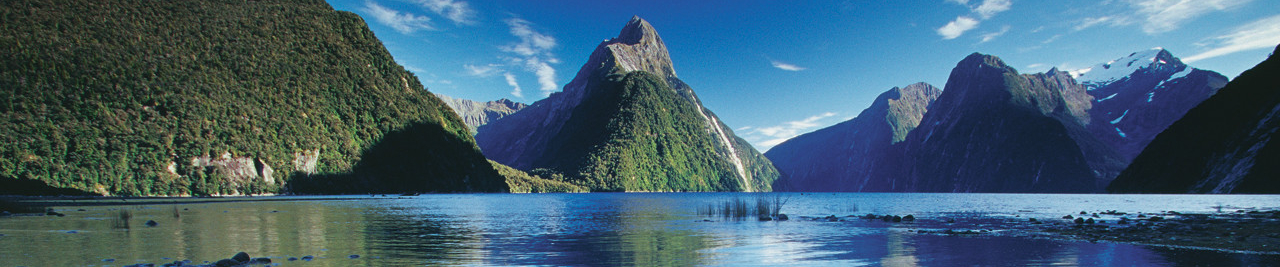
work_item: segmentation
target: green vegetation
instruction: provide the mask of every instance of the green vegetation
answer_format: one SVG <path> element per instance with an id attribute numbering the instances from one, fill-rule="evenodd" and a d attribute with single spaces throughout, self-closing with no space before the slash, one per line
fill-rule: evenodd
<path id="1" fill-rule="evenodd" d="M 457 191 L 507 191 L 496 172 L 483 159 L 465 125 L 445 104 L 425 90 L 416 77 L 397 64 L 357 14 L 335 11 L 322 0 L 272 1 L 216 1 L 21 0 L 0 2 L 0 88 L 0 167 L 0 186 L 34 179 L 55 188 L 114 195 L 202 195 L 282 192 L 286 182 L 305 181 L 293 189 L 304 192 L 330 192 L 319 186 L 340 187 L 342 192 Z M 217 161 L 224 154 L 239 165 L 194 164 L 202 156 Z"/>
<path id="2" fill-rule="evenodd" d="M 707 131 L 705 122 L 694 104 L 683 98 L 662 79 L 644 71 L 635 71 L 627 73 L 595 74 L 599 87 L 589 92 L 582 104 L 577 107 L 559 135 L 551 140 L 545 155 L 555 155 L 539 159 L 533 164 L 564 173 L 567 181 L 588 187 L 595 191 L 741 191 L 745 187 L 734 171 L 734 166 L 718 154 L 714 136 Z"/>
<path id="3" fill-rule="evenodd" d="M 580 193 L 589 192 L 588 188 L 572 184 L 562 181 L 563 176 L 559 175 L 546 175 L 547 179 L 540 175 L 533 175 L 507 166 L 491 160 L 490 162 L 498 173 L 504 177 L 511 193 L 551 193 L 555 192 L 570 193 Z M 544 169 L 539 171 L 547 172 Z"/>

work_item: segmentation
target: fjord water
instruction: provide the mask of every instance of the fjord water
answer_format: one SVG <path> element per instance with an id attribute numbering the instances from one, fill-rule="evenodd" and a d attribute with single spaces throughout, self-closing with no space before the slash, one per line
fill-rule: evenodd
<path id="1" fill-rule="evenodd" d="M 1280 262 L 1280 256 L 1109 243 L 1096 243 L 1025 237 L 1019 227 L 996 227 L 992 224 L 1037 218 L 1051 221 L 1067 214 L 1113 210 L 1132 213 L 1185 212 L 1232 212 L 1238 209 L 1273 209 L 1280 205 L 1280 196 L 1248 195 L 1102 195 L 862 193 L 597 193 L 589 194 L 451 194 L 404 197 L 362 197 L 254 198 L 267 201 L 232 201 L 179 204 L 66 206 L 54 208 L 68 216 L 0 216 L 0 266 L 120 266 L 139 263 L 165 263 L 189 258 L 196 263 L 227 258 L 240 250 L 288 266 L 525 265 L 888 265 L 892 266 L 987 265 L 1164 265 L 1175 264 L 1250 265 Z M 781 210 L 792 220 L 767 222 L 700 215 L 698 209 L 740 198 L 753 204 L 757 197 L 787 201 Z M 868 214 L 912 215 L 920 219 L 912 223 L 889 223 L 851 218 L 837 222 L 812 219 L 835 214 L 839 217 Z M 919 230 L 938 231 L 945 230 L 994 230 L 985 234 L 966 236 L 915 233 Z M 317 259 L 307 262 L 285 260 L 312 254 Z M 124 209 L 132 215 L 126 222 L 118 217 Z M 143 224 L 150 219 L 159 223 L 152 228 Z"/>

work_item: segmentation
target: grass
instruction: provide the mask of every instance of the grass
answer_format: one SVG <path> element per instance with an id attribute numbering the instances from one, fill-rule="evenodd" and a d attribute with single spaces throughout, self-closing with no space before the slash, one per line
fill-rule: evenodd
<path id="1" fill-rule="evenodd" d="M 741 198 L 736 198 L 717 204 L 709 204 L 699 209 L 698 214 L 708 216 L 720 216 L 728 218 L 743 218 L 756 217 L 760 218 L 767 217 L 778 217 L 781 213 L 782 208 L 786 205 L 787 200 L 777 196 L 771 198 L 765 197 L 756 197 L 754 206 L 748 201 Z"/>

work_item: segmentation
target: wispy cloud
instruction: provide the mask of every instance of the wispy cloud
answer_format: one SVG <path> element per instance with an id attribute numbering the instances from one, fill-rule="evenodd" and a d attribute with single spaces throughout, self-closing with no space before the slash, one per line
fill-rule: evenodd
<path id="1" fill-rule="evenodd" d="M 1046 66 L 1045 64 L 1041 63 L 1032 63 L 1034 64 L 1030 64 L 1026 67 L 1029 69 L 1037 69 Z"/>
<path id="2" fill-rule="evenodd" d="M 1117 27 L 1137 24 L 1145 34 L 1152 35 L 1173 31 L 1178 29 L 1187 22 L 1213 12 L 1225 11 L 1242 6 L 1253 0 L 1126 0 L 1113 5 L 1104 2 L 1113 13 L 1079 19 L 1072 29 L 1078 31 L 1102 25 Z"/>
<path id="3" fill-rule="evenodd" d="M 1102 16 L 1100 17 L 1091 17 L 1082 19 L 1073 28 L 1074 31 L 1080 31 L 1099 25 L 1104 25 L 1104 24 L 1116 26 L 1123 25 L 1127 25 L 1131 23 L 1128 19 L 1118 16 Z"/>
<path id="4" fill-rule="evenodd" d="M 954 20 L 936 30 L 938 34 L 942 36 L 944 40 L 948 40 L 957 38 L 965 32 L 974 28 L 979 24 L 978 20 L 964 16 L 959 16 Z"/>
<path id="5" fill-rule="evenodd" d="M 540 91 L 546 96 L 558 89 L 555 79 L 556 70 L 550 65 L 560 62 L 551 51 L 557 44 L 555 38 L 534 30 L 531 22 L 518 18 L 510 18 L 505 21 L 509 28 L 511 34 L 519 39 L 519 42 L 499 47 L 502 51 L 514 54 L 518 57 L 508 58 L 512 62 L 524 67 L 525 70 L 531 72 L 537 76 Z"/>
<path id="6" fill-rule="evenodd" d="M 1280 41 L 1280 15 L 1276 15 L 1258 20 L 1250 23 L 1235 27 L 1227 33 L 1216 37 L 1209 38 L 1207 46 L 1214 47 L 1209 50 L 1187 57 L 1183 58 L 1183 61 L 1188 63 L 1200 60 L 1207 59 L 1243 51 L 1257 49 L 1270 48 L 1276 46 Z"/>
<path id="7" fill-rule="evenodd" d="M 377 4 L 369 0 L 363 10 L 374 18 L 374 20 L 389 27 L 403 34 L 409 34 L 419 30 L 432 30 L 436 29 L 430 23 L 430 18 L 405 12 L 404 13 Z"/>
<path id="8" fill-rule="evenodd" d="M 783 70 L 790 71 L 800 71 L 805 70 L 808 68 L 798 66 L 793 64 L 783 62 L 774 60 L 770 60 L 773 67 Z"/>
<path id="9" fill-rule="evenodd" d="M 479 65 L 464 64 L 464 68 L 467 72 L 466 74 L 471 76 L 482 77 L 490 77 L 502 71 L 500 69 L 501 65 L 496 64 Z"/>
<path id="10" fill-rule="evenodd" d="M 1009 31 L 1011 27 L 1012 26 L 1006 25 L 1002 27 L 1000 31 L 996 32 L 986 33 L 982 35 L 982 40 L 978 43 L 985 43 L 995 39 L 996 38 L 1003 35 Z"/>
<path id="11" fill-rule="evenodd" d="M 1130 4 L 1136 8 L 1137 14 L 1142 20 L 1142 29 L 1145 33 L 1154 34 L 1171 31 L 1180 27 L 1182 23 L 1211 12 L 1224 10 L 1240 6 L 1252 0 L 1131 0 Z"/>
<path id="12" fill-rule="evenodd" d="M 826 112 L 821 114 L 808 117 L 802 120 L 788 121 L 776 126 L 756 128 L 749 126 L 739 128 L 738 131 L 747 131 L 739 134 L 746 136 L 746 139 L 752 141 L 759 150 L 768 150 L 768 149 L 820 125 L 818 122 L 837 115 L 837 113 L 831 112 Z"/>
<path id="13" fill-rule="evenodd" d="M 523 98 L 522 89 L 518 83 L 514 75 L 510 73 L 503 73 L 507 84 L 513 88 L 511 92 L 512 95 L 518 98 Z"/>
<path id="14" fill-rule="evenodd" d="M 454 23 L 467 25 L 476 23 L 475 22 L 476 11 L 470 7 L 468 3 L 464 1 L 442 0 L 418 0 L 417 3 L 431 11 L 444 17 L 454 22 Z"/>
<path id="15" fill-rule="evenodd" d="M 996 14 L 1002 12 L 1009 10 L 1011 7 L 1011 0 L 984 0 L 980 5 L 973 9 L 974 13 L 975 12 L 985 20 L 990 18 Z"/>

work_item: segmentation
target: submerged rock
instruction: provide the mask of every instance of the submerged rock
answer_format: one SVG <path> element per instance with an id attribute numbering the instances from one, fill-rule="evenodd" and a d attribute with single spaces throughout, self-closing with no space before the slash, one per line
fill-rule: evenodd
<path id="1" fill-rule="evenodd" d="M 903 219 L 901 220 L 905 221 L 910 222 L 915 220 L 915 217 L 912 215 L 907 215 L 901 218 Z"/>
<path id="2" fill-rule="evenodd" d="M 310 255 L 308 255 L 303 257 L 302 256 L 301 260 L 306 261 L 311 261 L 314 257 Z"/>
<path id="3" fill-rule="evenodd" d="M 245 252 L 240 252 L 236 254 L 231 258 L 231 259 L 241 263 L 249 262 L 252 258 Z"/>
<path id="4" fill-rule="evenodd" d="M 155 221 L 153 220 L 149 220 L 144 224 L 150 227 L 154 227 L 158 225 L 159 224 Z"/>

